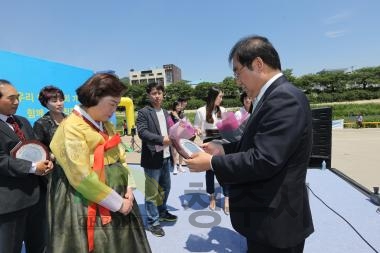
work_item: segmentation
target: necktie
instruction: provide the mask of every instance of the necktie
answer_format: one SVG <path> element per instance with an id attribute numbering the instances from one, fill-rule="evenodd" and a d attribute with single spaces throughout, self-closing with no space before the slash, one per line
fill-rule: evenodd
<path id="1" fill-rule="evenodd" d="M 14 131 L 18 137 L 19 137 L 22 142 L 23 140 L 24 142 L 25 138 L 24 134 L 15 120 L 12 116 L 11 116 L 7 118 L 6 122 L 12 125 L 12 126 L 14 130 Z"/>

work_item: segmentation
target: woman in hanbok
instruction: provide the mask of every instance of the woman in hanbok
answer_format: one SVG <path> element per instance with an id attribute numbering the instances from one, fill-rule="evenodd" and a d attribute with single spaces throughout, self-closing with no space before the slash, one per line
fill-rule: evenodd
<path id="1" fill-rule="evenodd" d="M 131 171 L 126 164 L 126 156 L 125 151 L 120 143 L 120 137 L 116 132 L 113 125 L 108 121 L 115 111 L 126 88 L 117 77 L 111 74 L 101 73 L 92 76 L 81 86 L 76 91 L 80 105 L 75 106 L 73 111 L 59 126 L 50 144 L 51 149 L 57 161 L 62 169 L 54 170 L 58 175 L 52 183 L 50 191 L 50 219 L 48 252 L 121 252 L 151 252 L 138 206 L 134 198 L 133 191 L 135 184 Z"/>

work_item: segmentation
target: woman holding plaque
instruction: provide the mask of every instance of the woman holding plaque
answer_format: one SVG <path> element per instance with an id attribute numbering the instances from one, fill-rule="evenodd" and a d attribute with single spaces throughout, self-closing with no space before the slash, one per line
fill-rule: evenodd
<path id="1" fill-rule="evenodd" d="M 125 87 L 117 77 L 111 74 L 99 73 L 92 76 L 81 86 L 76 91 L 80 105 L 75 106 L 73 111 L 59 126 L 51 142 L 50 147 L 57 161 L 62 168 L 60 175 L 56 182 L 52 182 L 52 195 L 50 234 L 50 240 L 48 246 L 48 252 L 151 252 L 138 206 L 134 198 L 133 191 L 135 184 L 130 170 L 126 164 L 126 154 L 124 149 L 120 144 L 120 137 L 116 132 L 113 125 L 108 121 L 116 110 L 122 96 L 125 91 Z"/>
<path id="2" fill-rule="evenodd" d="M 208 93 L 206 101 L 206 105 L 200 108 L 196 111 L 194 122 L 194 128 L 197 129 L 197 133 L 203 141 L 203 143 L 209 142 L 213 140 L 221 139 L 221 136 L 216 126 L 217 121 L 221 120 L 221 116 L 226 110 L 224 107 L 220 106 L 223 97 L 223 93 L 221 89 L 215 87 L 211 87 L 208 91 Z M 210 197 L 210 202 L 209 207 L 211 210 L 215 210 L 216 204 L 214 176 L 215 177 L 213 170 L 206 170 L 206 190 Z M 225 214 L 229 215 L 229 203 L 228 192 L 229 188 L 228 185 L 223 185 L 222 187 L 225 198 L 224 203 L 224 209 Z"/>

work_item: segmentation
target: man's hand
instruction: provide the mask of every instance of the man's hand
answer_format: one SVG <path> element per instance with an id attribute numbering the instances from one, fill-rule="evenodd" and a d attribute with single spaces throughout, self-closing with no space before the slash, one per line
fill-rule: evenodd
<path id="1" fill-rule="evenodd" d="M 163 146 L 166 146 L 171 145 L 171 141 L 169 137 L 170 136 L 164 136 L 163 142 Z"/>
<path id="2" fill-rule="evenodd" d="M 44 160 L 46 161 L 41 161 L 37 163 L 36 164 L 36 169 L 35 174 L 41 176 L 47 175 L 48 174 L 52 171 L 53 167 L 53 165 L 52 161 L 48 160 Z"/>
<path id="3" fill-rule="evenodd" d="M 213 155 L 225 155 L 223 146 L 219 143 L 218 143 L 211 141 L 212 142 L 205 143 L 201 145 L 201 146 L 206 153 Z"/>
<path id="4" fill-rule="evenodd" d="M 212 155 L 209 154 L 204 152 L 200 152 L 192 155 L 191 158 L 187 159 L 184 160 L 189 168 L 190 171 L 193 172 L 201 172 L 206 171 L 211 169 L 211 161 Z"/>

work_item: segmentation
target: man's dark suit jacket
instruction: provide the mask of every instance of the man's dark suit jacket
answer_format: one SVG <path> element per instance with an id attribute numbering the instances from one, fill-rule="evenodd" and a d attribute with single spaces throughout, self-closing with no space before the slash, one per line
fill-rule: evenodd
<path id="1" fill-rule="evenodd" d="M 249 240 L 281 248 L 291 247 L 298 244 L 314 231 L 305 180 L 312 144 L 312 121 L 309 103 L 305 95 L 297 88 L 288 82 L 285 77 L 281 76 L 268 88 L 254 110 L 247 124 L 240 142 L 223 144 L 226 156 L 212 156 L 212 166 L 218 180 L 221 184 L 230 184 L 230 207 L 231 221 L 234 228 Z"/>
<path id="2" fill-rule="evenodd" d="M 163 164 L 163 151 L 156 152 L 156 145 L 162 146 L 163 141 L 164 137 L 161 133 L 160 127 L 156 112 L 154 108 L 150 106 L 146 106 L 138 111 L 138 114 L 136 122 L 138 135 L 142 141 L 141 154 L 141 165 L 143 168 L 156 169 L 160 169 Z M 169 117 L 168 112 L 163 108 L 165 120 Z M 171 154 L 171 160 L 173 159 Z"/>
<path id="3" fill-rule="evenodd" d="M 0 120 L 0 215 L 20 210 L 33 205 L 37 203 L 40 197 L 40 181 L 38 176 L 29 173 L 32 163 L 28 161 L 20 159 L 15 159 L 10 156 L 10 151 L 21 141 L 15 133 L 4 121 Z M 19 116 L 15 116 L 15 120 L 19 125 L 27 140 L 35 139 L 32 127 L 26 118 Z"/>

